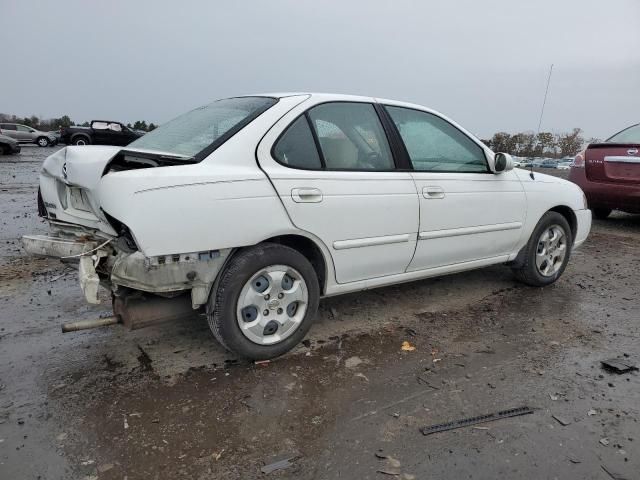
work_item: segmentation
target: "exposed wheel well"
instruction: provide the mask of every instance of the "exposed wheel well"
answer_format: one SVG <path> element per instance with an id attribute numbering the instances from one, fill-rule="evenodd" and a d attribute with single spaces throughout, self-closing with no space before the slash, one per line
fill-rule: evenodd
<path id="1" fill-rule="evenodd" d="M 319 247 L 310 239 L 299 235 L 282 235 L 267 239 L 265 242 L 278 243 L 285 245 L 296 250 L 306 257 L 309 260 L 317 274 L 321 295 L 325 291 L 326 271 L 326 265 L 324 257 Z"/>
<path id="2" fill-rule="evenodd" d="M 566 206 L 558 206 L 553 208 L 548 211 L 553 211 L 558 213 L 564 216 L 569 224 L 571 231 L 573 240 L 575 240 L 577 232 L 577 219 L 575 214 L 571 208 Z"/>

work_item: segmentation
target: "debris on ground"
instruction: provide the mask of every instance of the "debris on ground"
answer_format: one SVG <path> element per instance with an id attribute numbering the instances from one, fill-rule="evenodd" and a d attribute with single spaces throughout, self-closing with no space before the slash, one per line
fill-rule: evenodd
<path id="1" fill-rule="evenodd" d="M 256 365 L 266 365 L 270 363 L 272 361 L 270 360 L 258 360 L 253 363 Z"/>
<path id="2" fill-rule="evenodd" d="M 638 367 L 633 364 L 630 360 L 626 359 L 619 359 L 615 358 L 613 359 L 605 360 L 601 361 L 602 367 L 606 370 L 618 374 L 628 373 L 629 372 L 638 370 Z"/>
<path id="3" fill-rule="evenodd" d="M 610 442 L 609 442 L 608 438 L 603 438 L 599 440 L 599 443 L 603 445 L 604 446 L 608 446 Z"/>
<path id="4" fill-rule="evenodd" d="M 380 460 L 385 460 L 386 465 L 377 469 L 377 472 L 386 475 L 394 476 L 398 476 L 402 473 L 400 469 L 401 465 L 401 462 L 390 455 L 386 455 L 382 450 L 380 450 L 374 454 Z"/>
<path id="5" fill-rule="evenodd" d="M 566 426 L 571 424 L 571 422 L 555 414 L 551 416 L 559 423 L 563 426 Z"/>
<path id="6" fill-rule="evenodd" d="M 601 465 L 601 467 L 605 473 L 607 473 L 612 479 L 617 480 L 631 480 L 627 477 L 621 474 L 614 471 L 608 467 Z"/>
<path id="7" fill-rule="evenodd" d="M 416 347 L 411 344 L 411 343 L 407 341 L 403 341 L 401 348 L 402 351 L 415 351 L 416 349 Z"/>
<path id="8" fill-rule="evenodd" d="M 353 356 L 345 360 L 345 367 L 348 368 L 354 368 L 363 363 L 362 359 L 356 356 Z"/>
<path id="9" fill-rule="evenodd" d="M 597 415 L 598 412 L 594 409 L 590 409 L 587 413 L 588 416 L 592 416 Z"/>
<path id="10" fill-rule="evenodd" d="M 280 455 L 268 460 L 270 463 L 266 463 L 261 469 L 261 473 L 267 474 L 271 473 L 275 471 L 285 469 L 294 464 L 290 463 L 301 455 L 296 452 L 294 453 L 289 453 Z"/>
<path id="11" fill-rule="evenodd" d="M 420 430 L 425 436 L 435 433 L 460 428 L 476 424 L 489 422 L 500 419 L 529 414 L 533 413 L 535 411 L 527 406 L 505 410 L 493 413 L 454 421 L 425 427 L 421 428 Z"/>

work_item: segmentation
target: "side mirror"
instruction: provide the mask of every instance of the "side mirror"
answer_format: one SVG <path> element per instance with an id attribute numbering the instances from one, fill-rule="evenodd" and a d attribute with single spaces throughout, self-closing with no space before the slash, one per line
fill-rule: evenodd
<path id="1" fill-rule="evenodd" d="M 495 154 L 494 159 L 494 173 L 498 174 L 512 170 L 514 167 L 514 163 L 512 158 L 510 154 L 500 152 Z"/>

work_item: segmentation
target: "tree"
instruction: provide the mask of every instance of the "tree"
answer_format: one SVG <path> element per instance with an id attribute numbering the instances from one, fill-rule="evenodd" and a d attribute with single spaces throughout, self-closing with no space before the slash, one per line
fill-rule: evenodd
<path id="1" fill-rule="evenodd" d="M 563 157 L 572 156 L 578 153 L 582 147 L 584 139 L 581 134 L 582 130 L 579 128 L 575 128 L 569 133 L 565 133 L 557 135 L 557 145 L 560 151 L 560 156 Z"/>
<path id="2" fill-rule="evenodd" d="M 156 129 L 158 127 L 152 122 L 150 124 L 149 122 L 148 130 L 146 131 L 151 131 Z"/>
<path id="3" fill-rule="evenodd" d="M 536 146 L 534 150 L 534 156 L 540 157 L 545 156 L 549 156 L 554 157 L 556 154 L 556 139 L 552 132 L 541 132 L 537 134 L 536 142 Z"/>
<path id="4" fill-rule="evenodd" d="M 142 120 L 144 121 L 136 121 L 133 126 L 133 129 L 138 130 L 147 131 L 148 127 L 147 126 L 146 121 Z"/>
<path id="5" fill-rule="evenodd" d="M 505 132 L 499 132 L 494 134 L 491 140 L 492 149 L 496 152 L 511 153 L 510 148 L 511 148 L 510 143 L 511 135 Z"/>

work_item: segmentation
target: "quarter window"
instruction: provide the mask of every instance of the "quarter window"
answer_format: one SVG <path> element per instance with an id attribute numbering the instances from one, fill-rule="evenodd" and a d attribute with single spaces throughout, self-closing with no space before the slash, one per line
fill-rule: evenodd
<path id="1" fill-rule="evenodd" d="M 386 106 L 386 108 L 397 128 L 405 145 L 413 167 L 415 171 L 450 172 L 487 172 L 488 168 L 483 149 L 466 135 L 445 120 L 433 114 L 407 108 Z"/>
<path id="2" fill-rule="evenodd" d="M 306 169 L 321 169 L 321 163 L 319 155 L 314 142 L 313 135 L 309 126 L 306 116 L 303 115 L 291 124 L 275 145 L 273 153 L 275 158 L 281 163 L 287 166 Z"/>
<path id="3" fill-rule="evenodd" d="M 317 136 L 326 169 L 333 170 L 390 170 L 394 168 L 393 158 L 382 125 L 372 104 L 339 102 L 319 105 L 311 109 L 308 113 L 309 118 Z"/>

